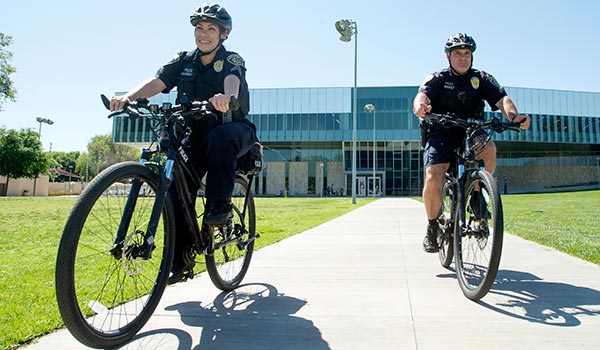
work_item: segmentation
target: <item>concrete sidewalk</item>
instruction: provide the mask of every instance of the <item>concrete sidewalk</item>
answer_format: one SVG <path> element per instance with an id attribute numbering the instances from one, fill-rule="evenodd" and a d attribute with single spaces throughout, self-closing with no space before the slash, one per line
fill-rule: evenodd
<path id="1" fill-rule="evenodd" d="M 296 349 L 300 350 L 341 349 L 595 349 L 600 348 L 600 267 L 507 234 L 498 276 L 490 293 L 479 302 L 473 302 L 463 297 L 453 271 L 441 267 L 436 254 L 425 254 L 421 247 L 426 225 L 424 210 L 421 203 L 405 198 L 383 198 L 315 228 L 255 252 L 245 284 L 234 292 L 220 294 L 205 273 L 186 283 L 169 287 L 153 316 L 135 339 L 122 349 L 224 349 Z M 25 349 L 85 349 L 64 329 L 39 339 Z"/>

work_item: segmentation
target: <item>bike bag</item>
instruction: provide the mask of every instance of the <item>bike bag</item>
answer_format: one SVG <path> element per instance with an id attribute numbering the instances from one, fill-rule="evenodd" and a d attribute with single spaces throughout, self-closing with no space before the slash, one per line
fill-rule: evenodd
<path id="1" fill-rule="evenodd" d="M 263 146 L 257 141 L 248 152 L 238 158 L 237 163 L 237 169 L 240 173 L 248 175 L 255 175 L 261 172 L 263 168 L 264 161 L 263 152 Z"/>

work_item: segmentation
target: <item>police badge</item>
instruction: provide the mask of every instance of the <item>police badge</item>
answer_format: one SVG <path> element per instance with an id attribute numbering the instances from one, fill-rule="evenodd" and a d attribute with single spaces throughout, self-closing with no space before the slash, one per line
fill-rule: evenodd
<path id="1" fill-rule="evenodd" d="M 215 72 L 217 72 L 217 73 L 222 71 L 224 62 L 223 60 L 219 60 L 215 62 L 214 63 L 213 67 Z"/>

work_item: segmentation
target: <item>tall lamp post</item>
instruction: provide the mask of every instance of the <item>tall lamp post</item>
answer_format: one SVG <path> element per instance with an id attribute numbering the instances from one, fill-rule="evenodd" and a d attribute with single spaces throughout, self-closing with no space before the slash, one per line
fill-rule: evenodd
<path id="1" fill-rule="evenodd" d="M 373 197 L 377 196 L 376 195 L 376 139 L 376 112 L 375 114 L 376 109 L 374 105 L 372 104 L 368 104 L 364 106 L 364 111 L 369 114 L 373 114 L 373 158 L 372 156 L 373 162 L 373 173 L 372 184 L 373 188 L 372 189 Z"/>
<path id="2" fill-rule="evenodd" d="M 47 118 L 37 117 L 36 120 L 39 124 L 38 139 L 39 137 L 40 143 L 41 141 L 41 133 L 42 123 L 47 123 L 45 124 L 51 125 L 54 123 L 53 121 Z M 33 192 L 32 196 L 34 197 L 36 196 L 37 178 L 38 177 L 37 175 L 34 179 L 33 188 Z"/>
<path id="3" fill-rule="evenodd" d="M 320 197 L 323 197 L 324 181 L 324 164 L 322 161 L 320 164 Z"/>
<path id="4" fill-rule="evenodd" d="M 356 156 L 357 122 L 357 33 L 357 24 L 355 21 L 348 19 L 337 20 L 335 24 L 336 29 L 341 35 L 339 39 L 344 42 L 350 42 L 353 34 L 355 38 L 354 61 L 354 80 L 353 103 L 353 118 L 352 141 L 352 203 L 356 205 Z"/>

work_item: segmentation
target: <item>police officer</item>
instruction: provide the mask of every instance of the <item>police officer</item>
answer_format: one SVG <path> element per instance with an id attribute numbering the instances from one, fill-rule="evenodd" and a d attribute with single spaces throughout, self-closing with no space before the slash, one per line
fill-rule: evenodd
<path id="1" fill-rule="evenodd" d="M 206 193 L 208 213 L 204 217 L 204 222 L 210 224 L 223 224 L 232 216 L 232 207 L 230 200 L 235 181 L 236 160 L 240 156 L 248 152 L 257 140 L 255 126 L 245 118 L 249 110 L 249 93 L 245 75 L 244 61 L 237 53 L 228 51 L 224 48 L 223 43 L 232 31 L 232 20 L 226 9 L 216 4 L 203 4 L 192 13 L 190 20 L 195 29 L 196 50 L 179 52 L 152 77 L 121 96 L 112 96 L 110 110 L 121 110 L 125 103 L 140 98 L 148 98 L 161 92 L 167 93 L 176 86 L 179 104 L 185 95 L 193 101 L 208 101 L 223 114 L 217 121 L 206 119 L 189 121 L 192 131 L 188 154 L 190 160 L 201 178 L 206 173 Z M 191 277 L 193 265 L 193 254 L 189 245 L 190 239 L 181 210 L 176 209 L 179 204 L 173 190 L 171 194 L 175 207 L 177 236 L 170 284 Z M 239 110 L 228 113 L 231 95 L 239 100 L 240 106 Z M 191 191 L 196 192 L 198 188 L 194 181 L 189 181 Z"/>
<path id="2" fill-rule="evenodd" d="M 460 117 L 484 119 L 484 100 L 488 103 L 493 111 L 500 110 L 505 117 L 512 121 L 521 123 L 521 129 L 528 129 L 531 120 L 527 114 L 518 114 L 516 107 L 510 98 L 491 74 L 472 68 L 473 53 L 476 49 L 476 44 L 473 38 L 465 33 L 458 33 L 449 37 L 445 45 L 445 53 L 450 67 L 426 77 L 413 101 L 413 111 L 416 116 L 422 118 L 428 113 L 452 113 Z M 428 127 L 424 152 L 425 178 L 423 196 L 428 222 L 427 232 L 423 242 L 423 250 L 433 253 L 438 251 L 437 235 L 439 227 L 436 219 L 441 205 L 441 190 L 446 172 L 454 156 L 454 150 L 460 146 L 465 136 L 463 128 L 448 128 L 433 124 Z M 496 166 L 496 145 L 491 141 L 475 156 L 479 159 L 483 159 L 487 170 L 493 174 Z M 481 131 L 480 137 L 485 137 L 485 132 Z"/>

